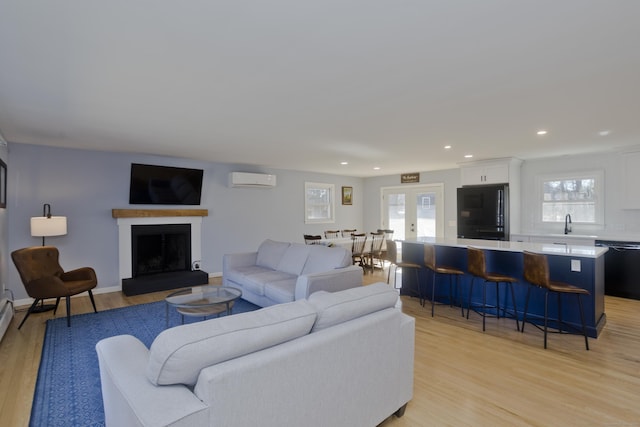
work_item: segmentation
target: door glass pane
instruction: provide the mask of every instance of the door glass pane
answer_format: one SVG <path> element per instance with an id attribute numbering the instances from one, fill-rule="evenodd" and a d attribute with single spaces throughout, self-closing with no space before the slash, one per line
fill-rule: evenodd
<path id="1" fill-rule="evenodd" d="M 404 192 L 398 194 L 389 194 L 388 199 L 388 211 L 389 229 L 394 230 L 394 239 L 405 240 L 405 215 L 406 211 L 405 196 Z"/>
<path id="2" fill-rule="evenodd" d="M 416 197 L 417 237 L 436 237 L 436 192 L 419 192 Z"/>

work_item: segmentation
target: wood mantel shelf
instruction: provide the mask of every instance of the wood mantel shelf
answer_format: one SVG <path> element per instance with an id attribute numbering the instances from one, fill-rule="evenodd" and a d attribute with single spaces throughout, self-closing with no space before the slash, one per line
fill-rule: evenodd
<path id="1" fill-rule="evenodd" d="M 163 217 L 192 217 L 199 216 L 201 217 L 208 216 L 208 209 L 112 209 L 112 218 L 140 218 Z"/>

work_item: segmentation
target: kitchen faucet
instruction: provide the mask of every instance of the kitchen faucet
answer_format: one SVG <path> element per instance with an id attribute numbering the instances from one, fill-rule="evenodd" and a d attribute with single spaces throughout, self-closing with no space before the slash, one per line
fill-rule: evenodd
<path id="1" fill-rule="evenodd" d="M 567 234 L 571 232 L 572 230 L 570 224 L 572 223 L 571 216 L 570 214 L 566 214 L 565 219 L 564 234 Z"/>

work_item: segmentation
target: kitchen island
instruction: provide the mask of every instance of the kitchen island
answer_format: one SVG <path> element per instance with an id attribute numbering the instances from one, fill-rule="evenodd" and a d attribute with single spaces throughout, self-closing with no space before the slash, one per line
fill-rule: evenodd
<path id="1" fill-rule="evenodd" d="M 527 291 L 529 284 L 523 279 L 523 251 L 547 254 L 552 280 L 565 282 L 588 290 L 590 295 L 582 298 L 588 335 L 596 338 L 606 323 L 606 315 L 604 311 L 604 255 L 607 251 L 606 247 L 587 246 L 563 244 L 464 239 L 423 238 L 402 241 L 402 260 L 423 264 L 424 244 L 429 243 L 435 246 L 437 263 L 454 267 L 467 271 L 467 247 L 472 246 L 486 251 L 487 271 L 513 276 L 520 281 L 514 285 L 518 317 L 522 320 Z M 527 321 L 540 322 L 544 315 L 544 294 L 542 290 L 532 289 L 527 316 Z M 566 301 L 563 296 L 562 311 L 562 320 L 579 328 L 581 318 L 575 301 Z M 404 274 L 401 293 L 407 295 L 416 295 L 418 291 L 414 274 Z M 422 268 L 419 272 L 419 285 L 427 299 L 431 299 L 431 286 L 427 286 L 432 276 L 429 270 Z M 468 273 L 460 279 L 462 301 L 465 309 L 468 303 L 471 277 Z M 557 298 L 549 297 L 549 317 L 555 319 L 557 315 Z M 474 286 L 474 294 L 470 296 L 472 304 L 482 300 L 482 286 Z M 437 276 L 438 284 L 436 291 L 446 289 L 448 279 L 443 276 Z M 504 298 L 500 305 L 513 310 L 510 295 L 502 294 Z M 487 304 L 495 304 L 495 292 L 487 291 Z M 442 297 L 436 296 L 436 301 L 447 302 L 446 292 L 442 292 Z"/>

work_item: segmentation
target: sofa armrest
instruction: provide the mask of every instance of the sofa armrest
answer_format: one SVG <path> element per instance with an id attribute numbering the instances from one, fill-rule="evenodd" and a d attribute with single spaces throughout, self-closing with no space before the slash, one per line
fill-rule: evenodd
<path id="1" fill-rule="evenodd" d="M 243 253 L 223 254 L 223 272 L 239 267 L 256 265 L 257 259 L 257 252 L 247 252 Z"/>
<path id="2" fill-rule="evenodd" d="M 184 385 L 160 386 L 154 386 L 145 375 L 149 352 L 145 345 L 136 338 L 129 335 L 122 335 L 103 339 L 95 345 L 98 356 L 106 426 L 181 426 L 208 425 L 209 408 Z"/>
<path id="3" fill-rule="evenodd" d="M 354 265 L 346 267 L 322 272 L 303 275 L 299 276 L 296 283 L 295 294 L 295 300 L 308 298 L 313 293 L 321 290 L 331 292 L 335 292 L 356 287 L 363 285 L 363 271 L 361 267 Z"/>

